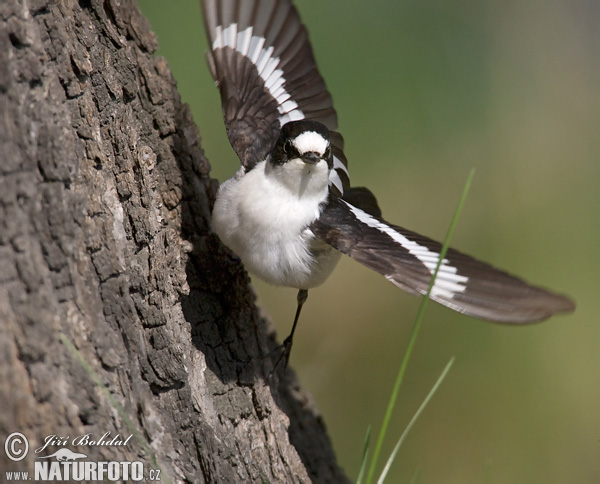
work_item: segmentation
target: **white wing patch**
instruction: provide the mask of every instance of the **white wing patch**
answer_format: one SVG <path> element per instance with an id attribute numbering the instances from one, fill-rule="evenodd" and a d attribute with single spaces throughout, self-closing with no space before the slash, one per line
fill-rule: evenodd
<path id="1" fill-rule="evenodd" d="M 329 175 L 329 184 L 334 186 L 338 189 L 340 193 L 344 193 L 342 180 L 339 176 L 339 175 L 335 169 L 331 169 Z"/>
<path id="2" fill-rule="evenodd" d="M 439 258 L 439 254 L 415 242 L 410 240 L 384 223 L 374 218 L 365 212 L 345 202 L 356 218 L 367 225 L 374 228 L 387 235 L 423 263 L 430 273 L 434 274 Z M 431 297 L 437 297 L 452 298 L 455 293 L 463 293 L 466 289 L 466 283 L 469 278 L 458 274 L 457 268 L 451 265 L 447 259 L 443 259 L 441 264 L 434 284 L 431 291 Z"/>
<path id="3" fill-rule="evenodd" d="M 349 175 L 347 167 L 334 155 L 333 158 L 333 168 L 330 172 L 329 179 L 329 183 L 334 186 L 338 189 L 340 193 L 344 193 L 343 187 L 343 183 L 338 173 L 338 169 L 345 173 L 349 180 Z"/>
<path id="4" fill-rule="evenodd" d="M 273 46 L 264 47 L 266 38 L 252 35 L 253 27 L 251 26 L 239 33 L 237 23 L 232 23 L 227 27 L 217 26 L 215 37 L 212 47 L 213 50 L 228 47 L 238 52 L 252 62 L 256 67 L 259 75 L 265 83 L 265 87 L 277 102 L 280 115 L 279 120 L 281 127 L 288 122 L 304 119 L 305 115 L 294 101 L 290 99 L 290 95 L 284 88 L 286 80 L 281 69 L 276 69 L 280 61 L 280 57 L 273 57 Z"/>

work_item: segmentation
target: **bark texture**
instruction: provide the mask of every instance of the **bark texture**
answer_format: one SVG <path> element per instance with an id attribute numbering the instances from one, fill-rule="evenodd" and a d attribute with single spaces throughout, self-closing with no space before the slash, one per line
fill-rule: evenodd
<path id="1" fill-rule="evenodd" d="M 29 454 L 21 462 L 12 462 L 0 447 L 1 470 L 32 470 L 36 458 L 61 448 L 55 445 L 36 455 L 47 436 L 69 437 L 135 434 L 126 446 L 66 446 L 93 461 L 143 461 L 146 470 L 160 466 L 164 482 L 343 482 L 347 479 L 337 465 L 320 416 L 289 370 L 269 375 L 274 359 L 267 355 L 276 346 L 271 328 L 260 313 L 243 267 L 209 230 L 209 214 L 216 187 L 188 109 L 180 100 L 165 60 L 153 56 L 157 41 L 132 0 L 83 0 L 77 1 L 3 0 L 0 6 L 0 437 L 19 431 L 29 439 Z M 111 395 L 106 393 L 63 340 L 71 341 Z"/>

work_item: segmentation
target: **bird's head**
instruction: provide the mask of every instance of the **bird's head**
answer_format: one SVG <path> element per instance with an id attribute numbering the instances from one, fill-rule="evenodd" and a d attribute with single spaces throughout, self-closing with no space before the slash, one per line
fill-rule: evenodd
<path id="1" fill-rule="evenodd" d="M 329 129 L 319 122 L 307 120 L 287 122 L 281 129 L 279 137 L 270 153 L 268 165 L 274 176 L 291 189 L 300 190 L 301 194 L 308 188 L 312 190 L 325 190 L 328 183 L 329 172 L 333 166 L 333 158 L 331 150 L 330 136 Z"/>
<path id="2" fill-rule="evenodd" d="M 330 141 L 330 134 L 328 128 L 319 122 L 307 120 L 287 122 L 281 129 L 279 137 L 271 153 L 270 163 L 278 165 L 282 165 L 294 160 L 299 160 L 309 165 L 315 165 L 324 160 L 330 169 L 333 164 Z"/>

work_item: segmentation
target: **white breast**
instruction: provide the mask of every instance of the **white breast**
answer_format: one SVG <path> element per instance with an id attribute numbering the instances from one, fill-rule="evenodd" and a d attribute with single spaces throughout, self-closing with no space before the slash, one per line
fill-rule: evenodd
<path id="1" fill-rule="evenodd" d="M 270 283 L 304 289 L 312 288 L 324 282 L 334 268 L 340 256 L 339 252 L 315 238 L 307 227 L 320 215 L 319 205 L 326 200 L 328 192 L 328 170 L 326 162 L 322 161 L 315 165 L 308 165 L 300 160 L 292 160 L 283 165 L 274 167 L 264 161 L 259 163 L 249 172 L 243 176 L 226 181 L 220 188 L 213 211 L 212 226 L 223 242 L 239 256 L 248 270 Z"/>

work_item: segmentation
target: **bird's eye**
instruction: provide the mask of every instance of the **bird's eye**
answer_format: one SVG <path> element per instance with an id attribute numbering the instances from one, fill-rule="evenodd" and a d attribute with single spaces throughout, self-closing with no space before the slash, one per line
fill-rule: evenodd
<path id="1" fill-rule="evenodd" d="M 324 156 L 325 158 L 329 158 L 331 154 L 331 147 L 332 146 L 328 145 L 325 151 Z"/>
<path id="2" fill-rule="evenodd" d="M 291 153 L 293 148 L 292 143 L 290 140 L 286 140 L 284 143 L 283 148 L 284 153 L 289 154 Z"/>

